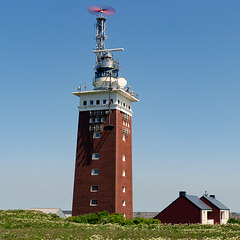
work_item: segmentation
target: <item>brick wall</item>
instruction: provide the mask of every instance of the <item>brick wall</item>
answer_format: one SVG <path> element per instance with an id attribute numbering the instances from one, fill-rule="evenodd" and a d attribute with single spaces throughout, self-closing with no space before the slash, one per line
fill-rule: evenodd
<path id="1" fill-rule="evenodd" d="M 111 213 L 125 213 L 127 218 L 132 218 L 132 137 L 131 133 L 127 135 L 124 142 L 122 139 L 123 120 L 121 111 L 113 110 L 111 117 L 111 123 L 115 128 L 111 129 L 102 130 L 100 138 L 93 138 L 93 133 L 89 131 L 89 127 L 91 124 L 89 123 L 90 113 L 89 111 L 83 112 L 79 112 L 79 121 L 77 143 L 76 158 L 73 201 L 73 207 L 72 212 L 73 216 L 94 212 L 97 213 L 105 210 Z M 98 192 L 92 192 L 90 190 L 92 184 L 98 186 Z M 92 160 L 92 153 L 99 153 L 99 160 Z M 91 169 L 99 169 L 99 175 L 91 175 Z M 90 206 L 90 202 L 91 198 L 97 200 L 97 206 Z M 104 125 L 108 125 L 108 115 L 106 115 Z M 127 121 L 129 125 L 129 129 L 131 129 L 131 117 Z M 124 169 L 127 175 L 124 178 L 121 174 Z M 122 155 L 125 155 L 126 162 L 122 161 Z M 126 186 L 126 192 L 122 192 L 122 187 Z M 122 206 L 124 199 L 126 202 L 126 206 Z"/>

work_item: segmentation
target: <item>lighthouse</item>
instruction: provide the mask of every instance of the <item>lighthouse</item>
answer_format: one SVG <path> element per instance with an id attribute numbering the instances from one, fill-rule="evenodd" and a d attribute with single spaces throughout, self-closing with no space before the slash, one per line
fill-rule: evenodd
<path id="1" fill-rule="evenodd" d="M 91 6 L 87 10 L 92 14 L 97 15 L 96 20 L 96 47 L 93 52 L 96 56 L 95 69 L 95 73 L 93 81 L 93 90 L 89 91 L 83 91 L 73 92 L 73 94 L 80 98 L 79 105 L 79 117 L 77 137 L 75 172 L 73 198 L 72 215 L 74 216 L 105 211 L 122 214 L 127 218 L 132 218 L 133 211 L 132 174 L 132 103 L 139 101 L 137 95 L 127 87 L 127 82 L 125 78 L 119 76 L 119 63 L 113 57 L 113 52 L 118 51 L 123 51 L 122 48 L 109 49 L 105 48 L 105 44 L 106 16 L 113 15 L 116 11 L 110 7 Z"/>

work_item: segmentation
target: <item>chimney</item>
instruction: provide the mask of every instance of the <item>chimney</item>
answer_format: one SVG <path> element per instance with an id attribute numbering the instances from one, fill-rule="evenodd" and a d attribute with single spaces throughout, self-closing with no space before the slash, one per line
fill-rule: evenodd
<path id="1" fill-rule="evenodd" d="M 179 197 L 184 196 L 186 196 L 186 191 L 179 191 Z"/>
<path id="2" fill-rule="evenodd" d="M 215 198 L 215 195 L 210 195 L 210 197 Z"/>

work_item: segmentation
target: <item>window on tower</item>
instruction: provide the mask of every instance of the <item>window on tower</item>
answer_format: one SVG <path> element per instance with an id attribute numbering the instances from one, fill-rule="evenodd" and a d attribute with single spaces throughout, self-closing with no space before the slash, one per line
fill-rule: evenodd
<path id="1" fill-rule="evenodd" d="M 97 200 L 95 199 L 91 199 L 90 202 L 90 206 L 97 206 Z"/>
<path id="2" fill-rule="evenodd" d="M 94 119 L 93 118 L 89 118 L 89 123 L 93 123 L 94 121 Z"/>
<path id="3" fill-rule="evenodd" d="M 122 202 L 122 206 L 126 206 L 126 200 L 123 200 Z"/>
<path id="4" fill-rule="evenodd" d="M 126 187 L 124 185 L 122 188 L 122 192 L 126 192 Z"/>
<path id="5" fill-rule="evenodd" d="M 96 100 L 96 104 L 99 105 L 100 104 L 100 100 Z"/>
<path id="6" fill-rule="evenodd" d="M 107 100 L 103 100 L 103 104 L 107 104 Z"/>
<path id="7" fill-rule="evenodd" d="M 100 132 L 94 132 L 93 134 L 93 138 L 100 138 Z"/>
<path id="8" fill-rule="evenodd" d="M 125 178 L 126 174 L 125 170 L 124 169 L 122 172 L 122 176 L 124 176 Z"/>
<path id="9" fill-rule="evenodd" d="M 87 101 L 83 101 L 83 105 L 87 105 Z"/>
<path id="10" fill-rule="evenodd" d="M 98 190 L 98 186 L 96 185 L 92 185 L 91 188 L 91 192 L 97 192 Z"/>
<path id="11" fill-rule="evenodd" d="M 92 156 L 93 161 L 94 160 L 98 160 L 99 158 L 99 153 L 93 153 Z"/>
<path id="12" fill-rule="evenodd" d="M 125 156 L 126 155 L 122 155 L 122 161 L 126 161 Z"/>
<path id="13" fill-rule="evenodd" d="M 122 135 L 122 140 L 125 141 L 125 134 Z"/>
<path id="14" fill-rule="evenodd" d="M 92 175 L 98 175 L 99 173 L 99 169 L 92 169 L 91 174 Z"/>
<path id="15" fill-rule="evenodd" d="M 99 123 L 99 118 L 95 118 L 95 123 Z"/>

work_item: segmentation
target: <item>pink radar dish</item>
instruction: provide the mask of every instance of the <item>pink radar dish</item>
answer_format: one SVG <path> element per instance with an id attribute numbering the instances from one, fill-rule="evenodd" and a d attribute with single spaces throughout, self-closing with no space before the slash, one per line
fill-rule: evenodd
<path id="1" fill-rule="evenodd" d="M 116 10 L 115 12 L 115 9 L 109 6 L 102 6 L 94 5 L 89 7 L 87 8 L 89 9 L 87 9 L 89 13 L 96 15 L 100 14 L 98 13 L 103 13 L 105 15 L 109 16 L 115 14 Z"/>

